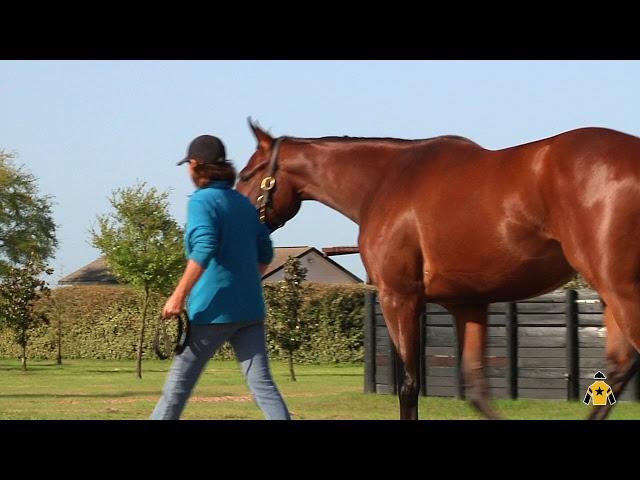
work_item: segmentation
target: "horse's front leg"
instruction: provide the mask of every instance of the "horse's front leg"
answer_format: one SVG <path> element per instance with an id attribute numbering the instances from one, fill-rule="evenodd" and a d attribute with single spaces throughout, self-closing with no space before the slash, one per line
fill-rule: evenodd
<path id="1" fill-rule="evenodd" d="M 380 303 L 390 336 L 404 366 L 404 376 L 399 392 L 400 420 L 418 420 L 418 399 L 420 386 L 419 371 L 420 325 L 420 314 L 424 304 L 423 296 L 419 293 L 413 294 L 401 293 L 385 288 L 380 288 Z"/>
<path id="2" fill-rule="evenodd" d="M 455 318 L 459 345 L 462 345 L 462 365 L 465 382 L 465 391 L 467 400 L 481 413 L 489 419 L 499 419 L 499 416 L 490 405 L 487 380 L 484 374 L 484 369 L 486 346 L 488 304 L 480 305 L 444 305 Z"/>

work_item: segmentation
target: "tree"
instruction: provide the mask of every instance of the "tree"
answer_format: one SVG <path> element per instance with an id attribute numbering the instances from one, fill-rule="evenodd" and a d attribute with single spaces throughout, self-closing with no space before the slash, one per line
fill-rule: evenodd
<path id="1" fill-rule="evenodd" d="M 22 167 L 16 166 L 13 162 L 14 156 L 0 149 L 0 276 L 7 273 L 12 266 L 25 266 L 31 257 L 38 258 L 44 262 L 51 257 L 57 246 L 56 229 L 52 214 L 51 197 L 39 195 L 36 178 Z"/>
<path id="2" fill-rule="evenodd" d="M 137 377 L 142 378 L 142 351 L 150 292 L 167 294 L 175 287 L 185 266 L 185 259 L 182 240 L 183 231 L 171 216 L 168 210 L 168 192 L 160 192 L 154 188 L 147 189 L 145 182 L 127 188 L 117 189 L 111 195 L 110 202 L 115 212 L 97 217 L 98 225 L 97 229 L 92 229 L 92 244 L 101 251 L 110 270 L 118 279 L 133 286 L 143 294 L 142 314 L 137 349 Z"/>
<path id="3" fill-rule="evenodd" d="M 57 351 L 56 358 L 56 362 L 58 365 L 62 365 L 62 342 L 63 330 L 64 306 L 60 304 L 54 295 L 49 295 L 45 304 L 48 306 L 48 311 L 53 314 L 55 321 L 55 340 Z M 60 267 L 60 276 L 63 276 L 62 269 Z"/>
<path id="4" fill-rule="evenodd" d="M 270 311 L 270 315 L 273 321 L 270 330 L 278 347 L 285 351 L 288 359 L 290 379 L 296 382 L 293 359 L 294 352 L 298 350 L 304 342 L 305 334 L 301 324 L 301 314 L 304 295 L 304 288 L 302 283 L 306 278 L 307 269 L 301 266 L 299 259 L 290 256 L 284 266 L 285 274 L 284 281 L 279 282 L 275 288 L 273 300 Z"/>
<path id="5" fill-rule="evenodd" d="M 41 261 L 36 260 L 32 257 L 27 262 L 25 266 L 19 267 L 9 267 L 0 284 L 0 323 L 3 323 L 13 331 L 16 341 L 22 349 L 22 370 L 27 371 L 27 348 L 30 328 L 42 322 L 48 323 L 47 317 L 43 314 L 34 312 L 34 304 L 40 298 L 51 294 L 46 282 L 38 277 L 43 273 L 52 274 L 52 269 L 44 269 Z"/>

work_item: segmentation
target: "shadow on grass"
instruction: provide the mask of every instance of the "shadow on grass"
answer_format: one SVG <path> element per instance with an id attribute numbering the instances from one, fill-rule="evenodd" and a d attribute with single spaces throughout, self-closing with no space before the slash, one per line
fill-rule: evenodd
<path id="1" fill-rule="evenodd" d="M 125 373 L 130 374 L 135 373 L 136 370 L 135 367 L 130 369 L 106 370 L 85 370 L 83 371 L 89 373 L 112 374 L 118 374 Z M 147 369 L 142 368 L 143 378 L 145 373 L 168 373 L 168 368 L 163 370 Z"/>
<path id="2" fill-rule="evenodd" d="M 361 377 L 364 375 L 361 373 L 334 373 L 330 372 L 326 373 L 298 373 L 296 370 L 295 374 L 296 378 L 301 377 Z M 285 372 L 280 374 L 287 377 L 288 373 Z"/>
<path id="3" fill-rule="evenodd" d="M 99 374 L 119 374 L 121 373 L 134 374 L 136 370 L 134 366 L 133 368 L 127 368 L 115 370 L 86 370 L 82 369 L 82 374 L 86 373 Z M 49 364 L 45 365 L 40 365 L 28 366 L 26 372 L 34 372 L 51 371 L 51 367 L 56 367 L 56 370 L 65 371 L 65 365 Z M 0 366 L 0 371 L 23 371 L 21 366 Z M 167 373 L 169 369 L 144 369 L 143 367 L 142 374 L 149 373 Z M 77 369 L 78 367 L 71 365 L 66 365 L 69 372 L 73 369 Z"/>
<path id="4" fill-rule="evenodd" d="M 52 369 L 49 367 L 57 367 L 55 368 L 60 369 L 65 365 L 49 364 L 45 365 L 28 365 L 26 372 L 41 371 L 47 371 Z M 0 371 L 24 371 L 21 366 L 0 366 Z"/>
<path id="5" fill-rule="evenodd" d="M 105 394 L 30 394 L 0 394 L 0 399 L 7 398 L 35 399 L 76 398 L 123 398 L 141 396 L 156 396 L 160 397 L 161 391 L 154 392 L 148 391 L 150 392 L 124 392 L 112 394 L 107 393 Z"/>

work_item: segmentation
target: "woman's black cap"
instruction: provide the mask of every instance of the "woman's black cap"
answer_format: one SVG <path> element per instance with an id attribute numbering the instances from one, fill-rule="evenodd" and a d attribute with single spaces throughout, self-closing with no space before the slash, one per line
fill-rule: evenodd
<path id="1" fill-rule="evenodd" d="M 190 144 L 188 148 L 186 157 L 177 163 L 177 166 L 187 162 L 191 159 L 194 159 L 200 162 L 213 164 L 227 162 L 226 154 L 224 145 L 220 139 L 214 136 L 208 135 L 202 135 L 195 138 Z"/>

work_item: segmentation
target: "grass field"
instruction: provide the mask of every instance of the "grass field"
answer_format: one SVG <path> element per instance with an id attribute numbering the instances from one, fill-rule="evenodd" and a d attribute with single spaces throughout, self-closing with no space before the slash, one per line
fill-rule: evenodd
<path id="1" fill-rule="evenodd" d="M 147 419 L 157 401 L 169 367 L 169 361 L 150 360 L 143 363 L 143 380 L 135 378 L 135 361 L 67 360 L 61 367 L 50 361 L 30 361 L 28 372 L 22 372 L 18 360 L 0 359 L 0 419 Z M 272 362 L 272 370 L 294 419 L 398 419 L 398 401 L 394 396 L 363 394 L 363 365 L 296 365 L 298 382 L 290 382 L 284 362 Z M 183 419 L 263 419 L 262 414 L 251 398 L 235 362 L 215 360 L 209 363 L 183 415 Z M 495 400 L 494 404 L 499 413 L 510 419 L 583 419 L 591 408 L 579 403 L 544 400 Z M 478 415 L 462 400 L 420 397 L 420 419 L 479 419 Z M 615 419 L 640 419 L 640 403 L 620 402 L 611 416 Z"/>

